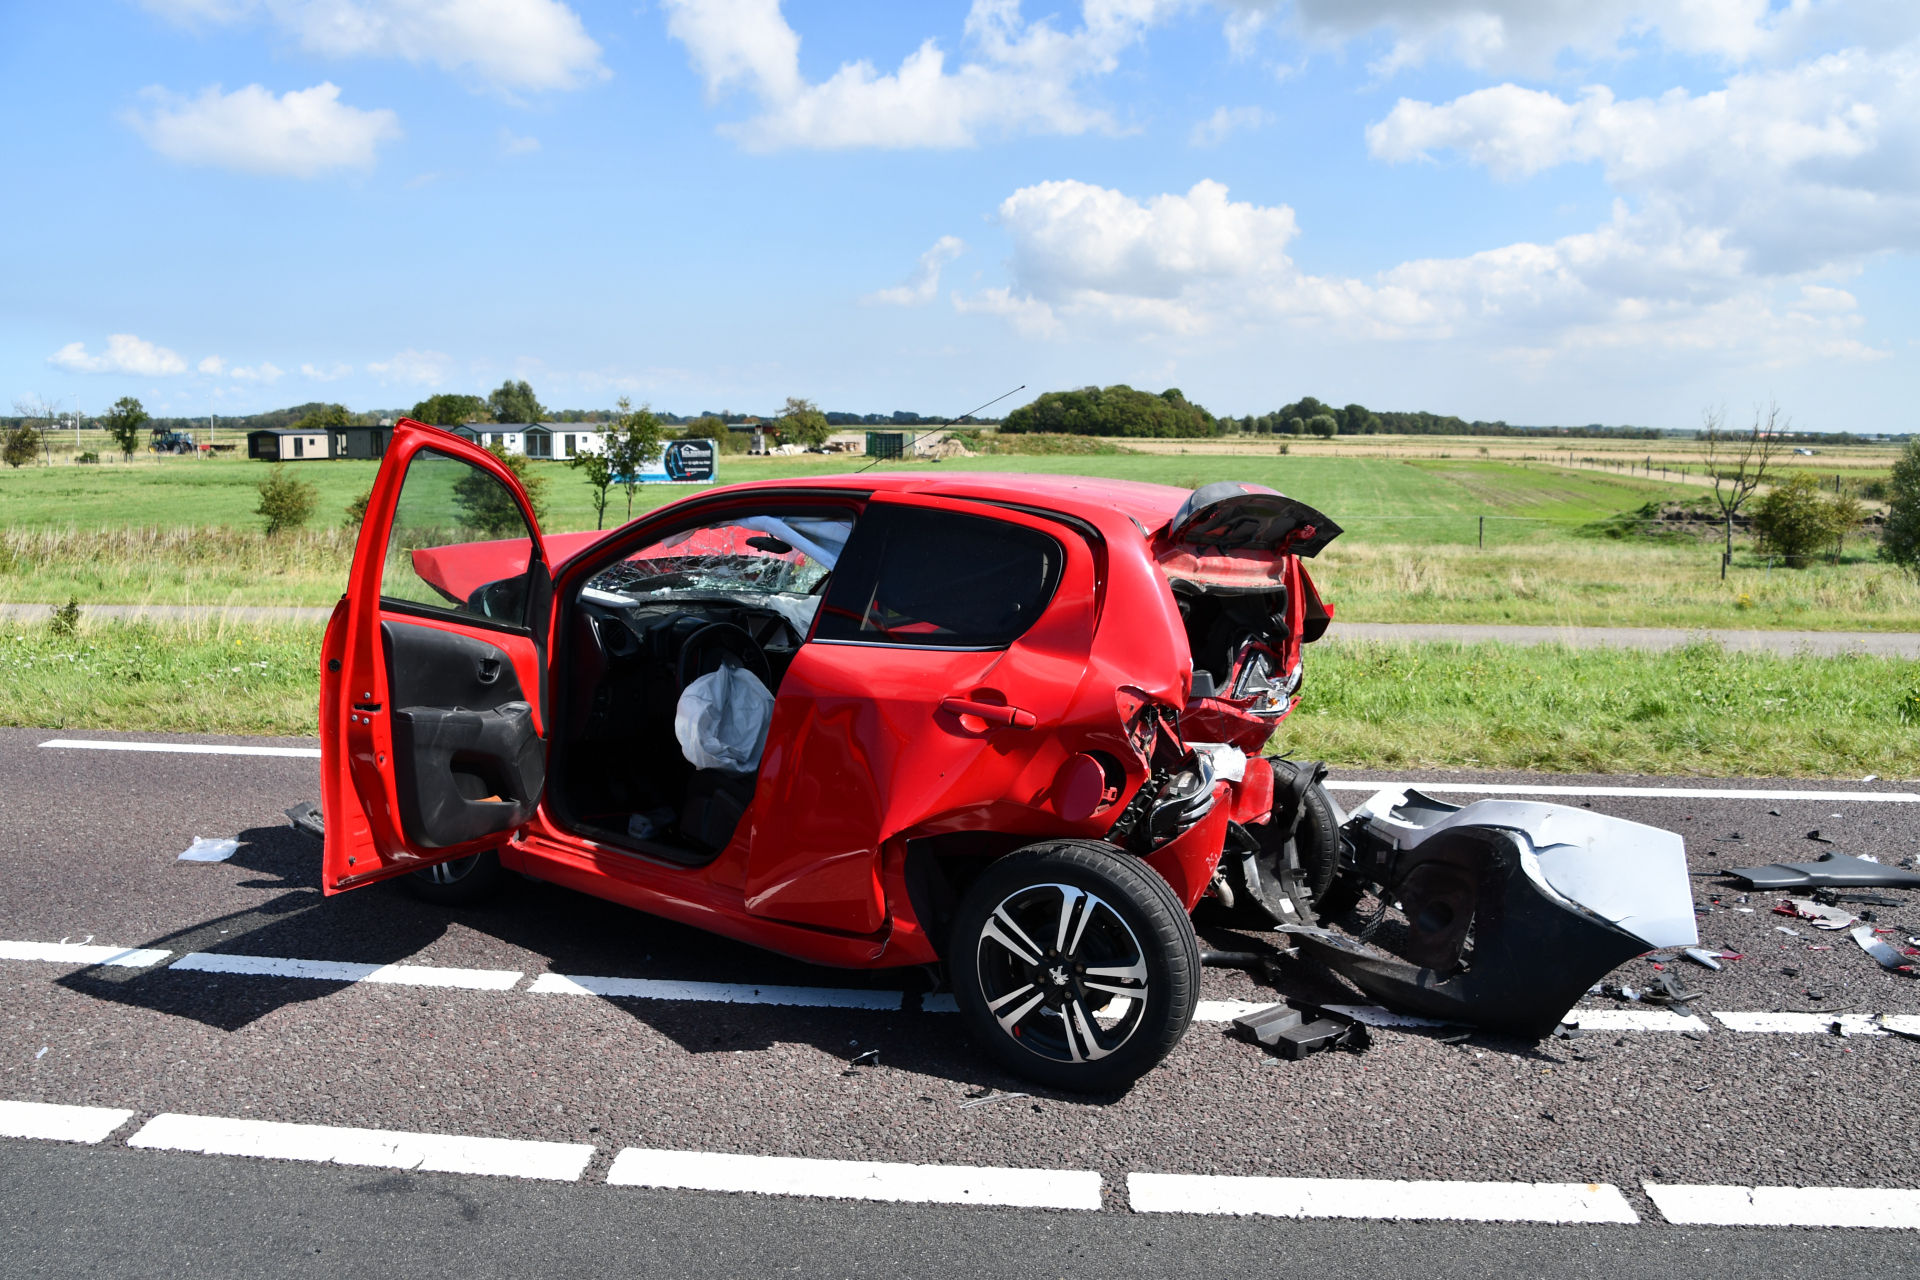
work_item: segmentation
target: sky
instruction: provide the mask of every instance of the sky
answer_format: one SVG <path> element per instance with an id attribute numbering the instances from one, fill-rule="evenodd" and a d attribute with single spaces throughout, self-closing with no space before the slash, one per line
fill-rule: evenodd
<path id="1" fill-rule="evenodd" d="M 70 0 L 0 6 L 0 158 L 13 175 L 0 238 L 0 404 L 34 397 L 93 414 L 129 394 L 160 415 L 238 414 L 320 399 L 373 410 L 525 377 L 549 408 L 604 408 L 622 396 L 672 412 L 773 412 L 791 395 L 843 411 L 959 414 L 1017 387 L 996 413 L 1045 391 L 1091 385 L 1175 386 L 1217 414 L 1265 413 L 1301 397 L 1524 424 L 1695 426 L 1716 405 L 1740 421 L 1771 399 L 1803 430 L 1913 431 L 1920 333 L 1920 6 L 1909 0 L 1092 0 L 1082 4 L 838 0 Z"/>

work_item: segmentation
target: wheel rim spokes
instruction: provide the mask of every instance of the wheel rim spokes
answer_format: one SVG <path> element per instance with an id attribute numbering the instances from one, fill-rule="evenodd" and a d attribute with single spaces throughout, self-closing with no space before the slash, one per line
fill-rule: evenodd
<path id="1" fill-rule="evenodd" d="M 1149 990 L 1146 955 L 1131 927 L 1110 904 L 1076 886 L 1055 884 L 1030 886 L 1011 895 L 996 907 L 981 929 L 977 961 L 987 1008 L 1005 1033 L 1029 1050 L 1044 1057 L 1079 1064 L 1105 1058 L 1126 1043 L 1143 1022 Z M 1100 1024 L 1096 1010 L 1111 1010 L 1107 1027 Z"/>

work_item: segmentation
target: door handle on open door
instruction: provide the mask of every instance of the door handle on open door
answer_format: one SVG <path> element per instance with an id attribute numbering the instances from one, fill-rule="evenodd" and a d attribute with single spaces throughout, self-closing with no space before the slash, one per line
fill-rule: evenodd
<path id="1" fill-rule="evenodd" d="M 994 726 L 1022 729 L 1031 729 L 1037 725 L 1037 720 L 1033 713 L 1009 706 L 984 703 L 956 697 L 947 697 L 940 703 L 941 709 L 957 716 L 972 716 Z"/>

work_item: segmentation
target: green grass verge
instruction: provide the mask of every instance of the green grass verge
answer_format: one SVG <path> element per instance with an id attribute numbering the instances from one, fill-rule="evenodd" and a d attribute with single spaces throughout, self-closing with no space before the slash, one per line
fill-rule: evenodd
<path id="1" fill-rule="evenodd" d="M 1724 651 L 1709 643 L 1656 654 L 1631 650 L 1436 644 L 1324 643 L 1308 650 L 1305 700 L 1276 736 L 1272 748 L 1349 767 L 1408 768 L 1434 766 L 1600 773 L 1806 777 L 1912 776 L 1920 771 L 1920 662 L 1877 658 L 1805 658 Z"/>
<path id="2" fill-rule="evenodd" d="M 84 625 L 75 637 L 53 637 L 45 625 L 0 627 L 0 725 L 26 727 L 246 735 L 311 736 L 317 732 L 318 658 L 324 628 L 207 625 Z"/>
<path id="3" fill-rule="evenodd" d="M 1912 776 L 1920 772 L 1920 662 L 1864 658 L 1805 659 L 1723 652 L 1710 644 L 1659 654 L 1620 650 L 1321 643 L 1309 650 L 1306 699 L 1269 748 L 1352 768 L 1473 767 L 1579 772 L 1804 777 Z M 0 629 L 0 724 L 44 728 L 308 736 L 315 732 L 321 629 L 181 624 L 88 626 L 73 638 L 53 638 L 42 624 Z"/>

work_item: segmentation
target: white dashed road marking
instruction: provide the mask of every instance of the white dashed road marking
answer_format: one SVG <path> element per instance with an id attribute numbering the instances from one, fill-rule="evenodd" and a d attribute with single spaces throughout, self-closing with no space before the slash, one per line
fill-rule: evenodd
<path id="1" fill-rule="evenodd" d="M 1677 1185 L 1646 1182 L 1643 1187 L 1666 1221 L 1678 1225 L 1816 1227 L 1920 1228 L 1920 1191 L 1875 1188 L 1763 1187 Z"/>
<path id="2" fill-rule="evenodd" d="M 1101 1176 L 1096 1172 L 826 1160 L 628 1148 L 618 1154 L 606 1179 L 610 1184 L 667 1188 L 899 1202 L 970 1204 L 1086 1210 L 1101 1209 Z"/>
<path id="3" fill-rule="evenodd" d="M 156 1116 L 129 1139 L 128 1146 L 162 1150 L 294 1160 L 354 1166 L 515 1177 L 577 1182 L 595 1153 L 594 1145 L 453 1136 L 187 1115 L 170 1113 Z"/>
<path id="4" fill-rule="evenodd" d="M 1637 1223 L 1641 1220 L 1615 1186 L 1596 1183 L 1519 1183 L 1236 1177 L 1134 1173 L 1128 1175 L 1129 1204 L 1137 1212 L 1324 1218 L 1529 1222 L 1538 1223 Z"/>
<path id="5" fill-rule="evenodd" d="M 38 744 L 43 748 L 83 749 L 218 755 L 254 756 L 320 759 L 321 753 L 318 748 L 304 748 L 261 746 L 231 746 L 195 743 L 190 744 L 85 740 L 51 740 Z"/>
<path id="6" fill-rule="evenodd" d="M 170 966 L 170 972 L 190 971 L 234 975 L 313 979 L 351 983 L 362 982 L 410 986 L 504 991 L 513 988 L 525 974 L 517 970 L 482 970 L 395 964 L 375 964 L 306 960 L 217 953 L 191 953 Z"/>
<path id="7" fill-rule="evenodd" d="M 0 1136 L 74 1142 L 91 1144 L 100 1142 L 134 1115 L 132 1110 L 13 1101 L 0 1101 Z"/>
<path id="8" fill-rule="evenodd" d="M 902 1008 L 905 994 L 898 991 L 814 988 L 548 974 L 540 975 L 528 989 L 532 993 L 583 995 L 658 1000 L 844 1008 L 894 1011 Z"/>
<path id="9" fill-rule="evenodd" d="M 5 959 L 100 965 L 135 968 L 148 967 L 168 957 L 173 952 L 162 949 L 129 949 L 107 946 L 19 941 L 0 941 L 0 959 Z"/>
<path id="10" fill-rule="evenodd" d="M 1670 1010 L 1648 1009 L 1577 1009 L 1569 1012 L 1567 1021 L 1586 1031 L 1644 1031 L 1709 1033 L 1710 1027 L 1696 1016 L 1683 1015 Z"/>

